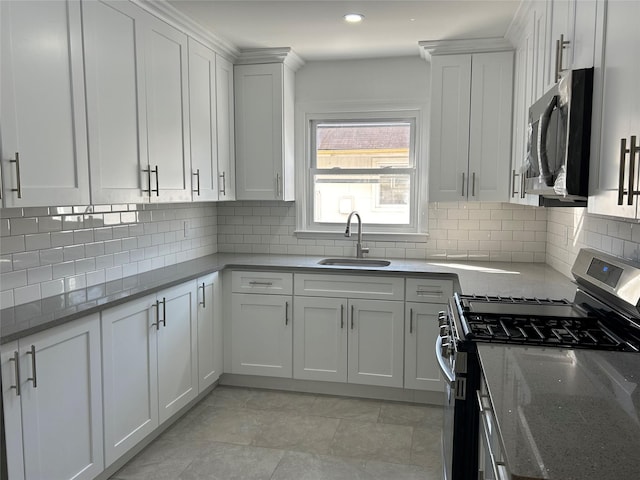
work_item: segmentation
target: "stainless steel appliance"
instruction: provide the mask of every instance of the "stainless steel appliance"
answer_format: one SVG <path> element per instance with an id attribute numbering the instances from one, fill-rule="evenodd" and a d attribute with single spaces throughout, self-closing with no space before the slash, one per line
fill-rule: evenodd
<path id="1" fill-rule="evenodd" d="M 440 313 L 440 335 L 436 343 L 436 353 L 442 374 L 447 383 L 443 440 L 444 480 L 478 480 L 478 462 L 480 417 L 485 428 L 491 416 L 484 400 L 487 394 L 482 391 L 482 376 L 477 353 L 477 345 L 482 342 L 627 352 L 640 352 L 640 265 L 589 249 L 582 249 L 571 270 L 578 285 L 573 301 L 557 299 L 521 298 L 455 294 L 449 303 L 447 311 Z M 495 453 L 490 456 L 495 461 L 490 478 L 499 478 L 505 467 L 495 459 Z M 483 446 L 496 442 L 487 438 Z"/>
<path id="2" fill-rule="evenodd" d="M 557 84 L 529 108 L 529 136 L 527 162 L 525 162 L 523 176 L 525 193 L 540 195 L 541 204 L 550 206 L 563 205 L 585 205 L 588 193 L 588 179 L 591 135 L 591 124 L 593 85 L 593 68 L 567 71 Z"/>

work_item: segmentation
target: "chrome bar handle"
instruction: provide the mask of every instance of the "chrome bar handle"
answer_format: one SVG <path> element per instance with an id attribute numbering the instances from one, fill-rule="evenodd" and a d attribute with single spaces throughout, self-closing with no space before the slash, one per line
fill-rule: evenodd
<path id="1" fill-rule="evenodd" d="M 36 354 L 35 345 L 31 345 L 31 349 L 27 352 L 27 354 L 32 356 L 31 360 L 32 366 L 32 377 L 28 378 L 27 377 L 27 381 L 32 381 L 33 383 L 33 388 L 37 388 L 37 377 L 36 358 Z"/>
<path id="2" fill-rule="evenodd" d="M 625 168 L 626 160 L 626 154 L 630 152 L 626 147 L 627 138 L 622 138 L 620 143 L 619 172 L 618 197 L 618 205 L 623 205 L 624 201 L 624 197 L 627 193 L 624 189 Z"/>
<path id="3" fill-rule="evenodd" d="M 205 282 L 203 282 L 201 286 L 198 288 L 202 288 L 202 302 L 199 302 L 200 306 L 201 304 L 204 310 L 206 308 L 206 304 L 205 287 Z"/>
<path id="4" fill-rule="evenodd" d="M 163 327 L 166 327 L 166 299 L 164 296 L 162 300 L 163 308 L 163 317 L 162 324 L 163 322 Z"/>
<path id="5" fill-rule="evenodd" d="M 443 290 L 422 290 L 418 289 L 417 291 L 416 289 L 416 295 L 420 296 L 439 297 L 443 295 L 444 294 Z"/>
<path id="6" fill-rule="evenodd" d="M 272 286 L 273 284 L 273 282 L 265 282 L 255 281 L 251 281 L 250 280 L 249 285 L 254 286 Z"/>
<path id="7" fill-rule="evenodd" d="M 344 304 L 341 304 L 341 310 L 340 327 L 342 329 L 344 329 Z"/>
<path id="8" fill-rule="evenodd" d="M 220 191 L 221 194 L 222 192 L 222 195 L 226 196 L 226 181 L 225 172 L 221 172 L 223 173 L 218 176 L 221 178 L 222 178 L 222 188 Z"/>
<path id="9" fill-rule="evenodd" d="M 19 355 L 19 351 L 14 351 L 14 356 L 8 360 L 16 363 L 14 364 L 16 383 L 9 388 L 16 390 L 16 396 L 21 396 L 20 376 Z"/>
<path id="10" fill-rule="evenodd" d="M 192 173 L 192 175 L 196 177 L 197 180 L 196 183 L 197 186 L 195 190 L 192 190 L 195 194 L 196 192 L 199 197 L 200 195 L 200 169 L 198 168 L 195 173 Z"/>
<path id="11" fill-rule="evenodd" d="M 17 188 L 12 188 L 11 191 L 13 192 L 17 192 L 17 196 L 18 198 L 22 198 L 21 182 L 20 165 L 19 152 L 15 152 L 15 159 L 10 160 L 10 163 L 15 163 L 16 172 Z"/>
<path id="12" fill-rule="evenodd" d="M 282 195 L 281 180 L 281 174 L 276 174 L 276 197 L 278 197 L 278 198 Z"/>
<path id="13" fill-rule="evenodd" d="M 156 177 L 156 181 L 155 182 L 156 186 L 155 190 L 151 190 L 156 192 L 156 196 L 159 196 L 159 169 L 157 165 L 155 166 L 155 170 L 152 171 L 155 172 Z"/>
<path id="14" fill-rule="evenodd" d="M 517 171 L 514 168 L 512 171 L 512 183 L 511 181 L 512 187 L 511 194 L 511 198 L 514 198 L 517 193 L 515 185 L 516 180 L 515 179 L 521 175 L 515 172 Z"/>
<path id="15" fill-rule="evenodd" d="M 287 326 L 289 321 L 288 312 L 289 308 L 289 301 L 285 302 L 285 326 Z"/>
<path id="16" fill-rule="evenodd" d="M 151 306 L 156 308 L 156 322 L 152 323 L 151 326 L 155 326 L 158 331 L 160 327 L 159 308 L 159 304 L 160 302 L 158 300 Z"/>
<path id="17" fill-rule="evenodd" d="M 354 330 L 354 305 L 351 305 L 351 330 Z"/>
<path id="18" fill-rule="evenodd" d="M 410 322 L 409 329 L 409 333 L 412 334 L 413 332 L 413 310 L 411 307 L 410 311 L 410 315 L 409 318 Z"/>
<path id="19" fill-rule="evenodd" d="M 525 189 L 526 179 L 525 175 L 526 174 L 522 173 L 520 175 L 520 198 L 523 199 L 526 197 Z"/>
<path id="20" fill-rule="evenodd" d="M 635 182 L 635 162 L 632 154 L 631 156 L 632 147 L 630 144 L 628 151 L 630 153 L 629 160 L 629 174 L 627 196 L 627 205 L 633 205 L 634 198 Z M 634 144 L 635 142 L 635 137 L 631 137 L 631 143 Z"/>
<path id="21" fill-rule="evenodd" d="M 465 197 L 465 172 L 462 172 L 462 183 L 461 196 L 464 197 Z"/>
<path id="22" fill-rule="evenodd" d="M 472 174 L 472 178 L 471 182 L 472 192 L 471 194 L 474 198 L 475 194 L 475 182 L 476 174 L 474 171 Z"/>

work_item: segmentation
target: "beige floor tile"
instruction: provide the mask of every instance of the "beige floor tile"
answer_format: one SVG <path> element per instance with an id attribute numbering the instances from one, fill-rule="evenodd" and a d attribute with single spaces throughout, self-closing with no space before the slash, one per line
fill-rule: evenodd
<path id="1" fill-rule="evenodd" d="M 325 417 L 356 420 L 362 421 L 377 422 L 380 411 L 381 402 L 373 400 L 350 398 L 327 396 L 318 396 L 315 400 L 312 409 L 312 414 Z"/>
<path id="2" fill-rule="evenodd" d="M 201 404 L 219 407 L 241 408 L 245 407 L 248 399 L 253 395 L 253 391 L 247 388 L 227 387 L 222 386 L 216 388 L 207 396 L 202 400 Z"/>
<path id="3" fill-rule="evenodd" d="M 233 445 L 221 443 L 212 443 L 208 452 L 194 460 L 177 478 L 183 480 L 269 480 L 284 454 L 284 451 L 264 448 Z"/>
<path id="4" fill-rule="evenodd" d="M 346 420 L 341 420 L 331 445 L 330 454 L 397 463 L 410 463 L 412 427 Z"/>
<path id="5" fill-rule="evenodd" d="M 441 427 L 443 419 L 441 407 L 410 404 L 396 403 L 386 403 L 382 405 L 380 415 L 378 421 L 382 423 L 420 427 Z"/>
<path id="6" fill-rule="evenodd" d="M 436 471 L 442 471 L 441 445 L 441 429 L 437 428 L 414 428 L 411 449 L 411 462 Z"/>
<path id="7" fill-rule="evenodd" d="M 267 390 L 254 390 L 247 400 L 245 407 L 250 409 L 261 410 L 280 411 L 285 413 L 298 414 L 309 414 L 312 410 L 313 405 L 316 399 L 315 395 L 292 392 L 286 392 Z"/>
<path id="8" fill-rule="evenodd" d="M 340 420 L 325 417 L 293 415 L 280 412 L 263 412 L 262 422 L 259 431 L 252 442 L 253 445 L 322 454 L 328 453 Z"/>

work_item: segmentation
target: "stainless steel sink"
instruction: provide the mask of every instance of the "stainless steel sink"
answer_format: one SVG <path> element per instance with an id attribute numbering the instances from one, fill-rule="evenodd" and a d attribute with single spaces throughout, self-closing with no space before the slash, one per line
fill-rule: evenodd
<path id="1" fill-rule="evenodd" d="M 371 259 L 365 258 L 329 258 L 321 260 L 317 264 L 323 265 L 346 266 L 374 267 L 384 267 L 389 266 L 391 262 L 386 260 Z"/>

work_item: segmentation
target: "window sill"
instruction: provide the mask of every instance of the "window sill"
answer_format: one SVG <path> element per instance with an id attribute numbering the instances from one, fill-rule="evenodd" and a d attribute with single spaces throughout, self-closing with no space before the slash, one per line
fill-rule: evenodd
<path id="1" fill-rule="evenodd" d="M 417 242 L 427 242 L 429 239 L 429 233 L 412 233 L 390 232 L 369 232 L 365 229 L 363 233 L 363 242 L 372 241 Z M 294 234 L 297 238 L 304 239 L 315 239 L 344 240 L 347 238 L 353 239 L 357 238 L 357 227 L 352 228 L 352 237 L 345 237 L 343 232 L 311 231 L 307 230 L 301 231 L 295 231 Z"/>

